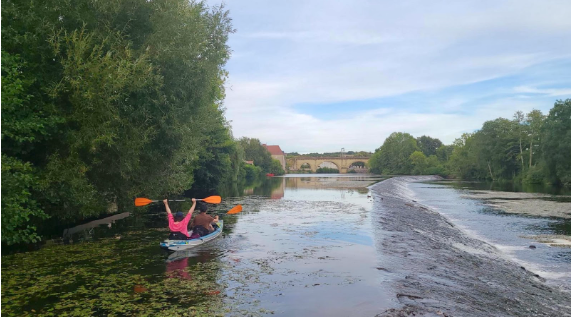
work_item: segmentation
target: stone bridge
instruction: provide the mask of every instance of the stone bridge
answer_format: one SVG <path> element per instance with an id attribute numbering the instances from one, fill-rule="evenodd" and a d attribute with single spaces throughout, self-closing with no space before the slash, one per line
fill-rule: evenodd
<path id="1" fill-rule="evenodd" d="M 340 173 L 347 173 L 350 169 L 354 169 L 358 172 L 366 172 L 368 168 L 368 163 L 369 157 L 309 157 L 302 156 L 298 157 L 290 158 L 287 161 L 290 170 L 300 170 L 302 165 L 307 164 L 310 166 L 310 169 L 306 169 L 312 172 L 316 172 L 318 167 L 325 162 L 334 164 L 338 168 Z M 352 164 L 358 162 L 364 163 L 364 166 L 357 166 L 353 167 Z"/>

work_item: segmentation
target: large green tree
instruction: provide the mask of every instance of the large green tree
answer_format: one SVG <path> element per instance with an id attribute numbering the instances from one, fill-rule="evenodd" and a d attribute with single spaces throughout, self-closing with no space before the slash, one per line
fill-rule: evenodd
<path id="1" fill-rule="evenodd" d="M 377 149 L 374 155 L 369 160 L 369 167 L 371 172 L 379 174 L 410 174 L 412 169 L 413 165 L 409 158 L 413 152 L 418 151 L 416 139 L 408 133 L 394 132 L 385 140 L 383 145 Z"/>
<path id="2" fill-rule="evenodd" d="M 433 138 L 425 135 L 421 136 L 416 139 L 418 148 L 421 150 L 426 157 L 433 155 L 436 155 L 437 150 L 442 146 L 443 146 L 443 143 L 438 139 Z"/>
<path id="3" fill-rule="evenodd" d="M 548 180 L 552 183 L 557 184 L 571 184 L 571 99 L 557 101 L 554 106 L 550 111 L 548 117 L 543 121 L 542 128 L 541 148 L 544 160 L 546 164 Z"/>
<path id="4" fill-rule="evenodd" d="M 528 113 L 525 120 L 526 124 L 528 140 L 528 167 L 530 168 L 535 165 L 540 157 L 542 128 L 544 121 L 545 117 L 541 111 L 537 110 L 533 110 Z"/>
<path id="5" fill-rule="evenodd" d="M 210 8 L 203 3 L 183 0 L 129 0 L 124 1 L 102 0 L 2 0 L 2 166 L 9 185 L 14 181 L 23 181 L 21 187 L 2 188 L 2 242 L 10 243 L 36 240 L 37 234 L 33 227 L 74 221 L 101 214 L 112 203 L 128 209 L 134 196 L 160 196 L 182 192 L 195 184 L 210 185 L 225 179 L 235 179 L 242 174 L 242 150 L 236 146 L 223 113 L 224 84 L 227 76 L 224 66 L 230 55 L 227 39 L 233 30 L 227 12 L 221 7 Z M 49 222 L 40 224 L 39 219 L 48 218 Z"/>
<path id="6" fill-rule="evenodd" d="M 238 142 L 241 146 L 245 153 L 245 159 L 248 160 L 253 161 L 254 165 L 260 167 L 266 173 L 270 173 L 273 163 L 271 155 L 267 149 L 260 143 L 259 139 L 254 138 L 242 137 Z"/>

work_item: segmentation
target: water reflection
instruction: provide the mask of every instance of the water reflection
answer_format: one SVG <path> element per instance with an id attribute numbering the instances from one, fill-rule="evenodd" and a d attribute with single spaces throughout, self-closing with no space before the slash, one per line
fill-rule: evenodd
<path id="1" fill-rule="evenodd" d="M 283 316 L 302 315 L 319 316 L 374 315 L 384 308 L 391 307 L 391 297 L 385 289 L 381 289 L 370 216 L 371 202 L 364 187 L 342 187 L 341 182 L 372 182 L 373 177 L 315 176 L 267 178 L 248 183 L 232 184 L 205 193 L 223 195 L 222 204 L 209 207 L 209 213 L 220 215 L 225 221 L 224 235 L 214 241 L 190 250 L 173 253 L 162 251 L 158 244 L 168 235 L 167 221 L 162 205 L 151 205 L 143 212 L 119 219 L 94 222 L 66 231 L 76 237 L 88 231 L 87 241 L 66 246 L 55 245 L 26 255 L 12 256 L 3 261 L 2 272 L 9 276 L 2 278 L 3 309 L 18 315 L 31 315 L 32 308 L 40 315 L 62 315 L 63 311 L 85 312 L 80 315 L 148 315 L 153 312 L 164 316 L 169 309 L 179 315 L 188 315 L 190 308 L 209 308 L 213 302 L 224 301 L 225 308 L 215 310 L 230 315 L 279 315 Z M 49 294 L 61 300 L 41 300 L 42 292 L 32 290 L 37 283 L 45 283 Z M 237 204 L 242 204 L 245 212 L 235 215 L 224 215 L 226 211 Z M 173 210 L 187 210 L 190 203 L 174 204 Z M 23 269 L 42 270 L 31 279 Z M 5 303 L 6 292 L 17 293 L 18 297 Z M 120 296 L 127 298 L 112 303 L 111 300 Z M 89 292 L 84 299 L 84 285 Z M 92 301 L 102 301 L 91 307 Z M 124 306 L 133 311 L 126 313 Z M 19 297 L 32 297 L 29 301 Z M 11 277 L 18 281 L 8 282 Z"/>
<path id="2" fill-rule="evenodd" d="M 76 226 L 72 228 L 65 229 L 62 237 L 65 242 L 69 242 L 74 235 L 81 232 L 82 234 L 81 238 L 90 239 L 94 233 L 94 229 L 102 225 L 106 225 L 109 230 L 115 225 L 117 220 L 121 220 L 130 216 L 130 212 L 123 212 L 125 213 L 117 214 L 112 216 L 97 220 L 92 221 L 88 223 Z"/>

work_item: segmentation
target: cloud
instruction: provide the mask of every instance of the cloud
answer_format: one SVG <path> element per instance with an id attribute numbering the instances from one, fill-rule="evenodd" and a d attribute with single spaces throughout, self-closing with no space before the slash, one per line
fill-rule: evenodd
<path id="1" fill-rule="evenodd" d="M 526 86 L 519 86 L 514 88 L 514 91 L 520 93 L 524 93 L 543 94 L 549 96 L 559 96 L 570 95 L 571 93 L 571 89 L 569 88 L 555 88 L 539 89 L 534 87 Z"/>
<path id="2" fill-rule="evenodd" d="M 510 117 L 515 110 L 550 109 L 553 99 L 570 95 L 570 1 L 417 1 L 296 1 L 282 2 L 256 1 L 228 2 L 228 8 L 237 32 L 228 40 L 233 52 L 227 67 L 230 73 L 225 100 L 227 118 L 232 120 L 234 135 L 255 137 L 268 144 L 280 144 L 285 151 L 333 151 L 344 147 L 348 150 L 375 150 L 392 131 L 408 132 L 416 136 L 426 134 L 450 143 L 462 133 L 478 129 L 484 121 L 502 117 Z M 545 72 L 541 67 L 557 61 L 567 61 L 567 68 L 557 67 Z M 347 107 L 329 110 L 328 105 L 342 103 Z M 377 100 L 402 97 L 378 106 Z M 374 100 L 368 107 L 360 101 Z"/>

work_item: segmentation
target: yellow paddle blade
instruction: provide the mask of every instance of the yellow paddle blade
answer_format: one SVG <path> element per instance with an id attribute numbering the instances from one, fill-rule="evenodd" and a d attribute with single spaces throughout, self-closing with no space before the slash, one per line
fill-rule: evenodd
<path id="1" fill-rule="evenodd" d="M 155 201 L 145 198 L 136 198 L 134 202 L 135 206 L 144 206 L 149 204 Z"/>
<path id="2" fill-rule="evenodd" d="M 219 196 L 212 196 L 208 197 L 201 200 L 207 203 L 216 204 L 217 204 L 221 202 L 221 197 Z"/>
<path id="3" fill-rule="evenodd" d="M 242 206 L 240 205 L 238 205 L 236 206 L 227 212 L 227 214 L 234 214 L 238 213 L 242 211 Z"/>

